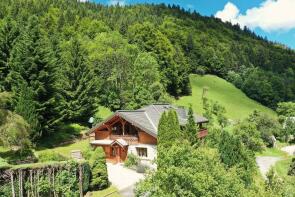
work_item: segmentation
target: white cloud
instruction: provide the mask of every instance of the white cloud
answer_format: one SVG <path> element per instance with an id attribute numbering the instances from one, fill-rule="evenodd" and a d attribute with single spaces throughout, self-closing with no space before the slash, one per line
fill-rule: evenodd
<path id="1" fill-rule="evenodd" d="M 229 2 L 225 5 L 225 6 L 223 10 L 222 11 L 218 11 L 215 15 L 216 18 L 220 18 L 223 22 L 229 21 L 230 22 L 235 22 L 236 19 L 239 14 L 240 11 L 239 10 L 233 3 Z"/>
<path id="2" fill-rule="evenodd" d="M 88 0 L 77 0 L 80 2 L 84 3 L 90 1 Z"/>
<path id="3" fill-rule="evenodd" d="M 125 0 L 109 0 L 108 4 L 111 5 L 116 5 L 123 6 L 127 3 L 126 2 Z"/>
<path id="4" fill-rule="evenodd" d="M 252 29 L 259 27 L 266 31 L 270 31 L 289 30 L 295 28 L 295 0 L 267 0 L 258 6 L 247 10 L 245 14 L 241 14 L 238 9 L 233 3 L 229 2 L 226 4 L 223 10 L 216 13 L 215 17 L 219 18 L 223 21 L 229 21 L 234 24 L 239 23 L 242 27 L 246 26 Z"/>

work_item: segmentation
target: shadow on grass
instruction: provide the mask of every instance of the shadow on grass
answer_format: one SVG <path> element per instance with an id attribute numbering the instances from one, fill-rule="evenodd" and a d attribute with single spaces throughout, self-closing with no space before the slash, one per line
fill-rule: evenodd
<path id="1" fill-rule="evenodd" d="M 15 165 L 15 164 L 32 163 L 36 162 L 37 160 L 37 159 L 34 154 L 32 150 L 29 149 L 21 151 L 19 150 L 14 150 L 8 149 L 10 150 L 4 150 L 0 151 L 0 157 L 4 159 L 7 163 Z"/>
<path id="2" fill-rule="evenodd" d="M 75 142 L 74 141 L 81 138 L 83 134 L 82 133 L 83 130 L 87 130 L 87 128 L 77 124 L 66 124 L 68 125 L 63 125 L 58 128 L 56 132 L 51 133 L 48 135 L 42 137 L 36 144 L 35 150 L 42 150 L 56 147 L 57 146 L 65 146 Z"/>

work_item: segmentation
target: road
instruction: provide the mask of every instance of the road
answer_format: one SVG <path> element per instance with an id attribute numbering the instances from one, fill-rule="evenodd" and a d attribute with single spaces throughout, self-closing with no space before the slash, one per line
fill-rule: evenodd
<path id="1" fill-rule="evenodd" d="M 136 171 L 129 169 L 124 167 L 123 164 L 115 164 L 107 163 L 108 174 L 109 180 L 116 188 L 118 188 L 120 194 L 124 197 L 132 197 L 134 196 L 134 192 L 135 184 L 141 180 L 144 179 L 144 174 L 137 173 Z"/>
<path id="2" fill-rule="evenodd" d="M 276 162 L 282 159 L 281 157 L 264 156 L 260 156 L 256 157 L 256 162 L 258 166 L 263 177 L 266 179 L 266 175 L 267 173 L 273 165 L 275 165 Z"/>

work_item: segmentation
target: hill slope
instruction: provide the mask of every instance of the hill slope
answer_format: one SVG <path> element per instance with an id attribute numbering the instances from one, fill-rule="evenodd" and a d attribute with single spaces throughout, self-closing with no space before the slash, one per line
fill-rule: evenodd
<path id="1" fill-rule="evenodd" d="M 186 106 L 192 105 L 195 112 L 200 114 L 203 112 L 202 105 L 201 96 L 202 98 L 203 87 L 208 87 L 208 91 L 206 94 L 207 98 L 211 100 L 217 101 L 226 108 L 228 118 L 236 120 L 245 118 L 256 109 L 260 111 L 268 114 L 275 117 L 275 112 L 272 110 L 264 106 L 249 98 L 240 90 L 230 83 L 216 76 L 212 75 L 198 76 L 200 75 L 190 75 L 190 81 L 192 89 L 192 96 L 185 96 L 176 101 L 176 105 Z"/>

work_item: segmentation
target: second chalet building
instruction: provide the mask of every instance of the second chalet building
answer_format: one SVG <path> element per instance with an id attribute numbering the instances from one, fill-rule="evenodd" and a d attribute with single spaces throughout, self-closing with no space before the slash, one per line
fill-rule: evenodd
<path id="1" fill-rule="evenodd" d="M 157 144 L 158 126 L 160 118 L 163 112 L 173 109 L 177 112 L 180 125 L 183 126 L 187 123 L 188 113 L 184 108 L 178 107 L 168 104 L 153 104 L 137 110 L 119 110 L 105 120 L 98 124 L 90 130 L 90 134 L 95 138 L 90 142 L 92 146 L 101 146 L 104 150 L 108 161 L 115 162 L 121 162 L 125 160 L 128 154 L 134 154 L 138 156 L 142 159 L 151 161 L 155 159 L 157 154 Z M 199 128 L 199 132 L 197 137 L 202 138 L 206 136 L 208 132 L 203 125 L 209 121 L 205 118 L 197 115 L 195 115 L 195 121 Z"/>

